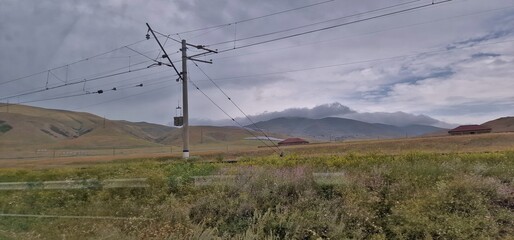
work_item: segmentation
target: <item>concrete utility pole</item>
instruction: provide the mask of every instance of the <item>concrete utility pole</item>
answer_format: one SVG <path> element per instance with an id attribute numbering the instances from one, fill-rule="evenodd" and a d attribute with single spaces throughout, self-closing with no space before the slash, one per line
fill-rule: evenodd
<path id="1" fill-rule="evenodd" d="M 182 46 L 181 50 L 182 52 L 182 74 L 183 106 L 183 130 L 182 134 L 183 140 L 183 158 L 189 158 L 189 124 L 188 120 L 189 116 L 188 105 L 188 88 L 187 81 L 188 83 L 187 66 L 187 46 L 186 41 L 184 38 L 181 42 Z"/>
<path id="2" fill-rule="evenodd" d="M 188 44 L 184 39 L 180 41 L 181 47 L 180 51 L 182 52 L 182 72 L 179 72 L 173 63 L 169 56 L 152 29 L 148 23 L 146 23 L 149 33 L 150 31 L 164 54 L 161 58 L 166 58 L 169 62 L 169 64 L 165 64 L 159 61 L 155 60 L 156 63 L 153 65 L 159 65 L 157 66 L 165 65 L 173 68 L 179 77 L 180 78 L 176 80 L 182 80 L 183 88 L 183 118 L 182 124 L 183 150 L 183 158 L 185 159 L 189 158 L 190 154 L 189 149 L 189 125 L 188 90 L 187 84 L 188 80 L 187 69 L 187 60 L 195 61 L 212 64 L 212 60 L 208 61 L 198 59 L 194 58 L 210 53 L 217 53 L 217 51 L 208 49 L 202 45 L 198 45 Z M 187 56 L 187 48 L 188 46 L 205 51 L 202 53 L 196 54 L 192 56 Z M 150 40 L 150 36 L 147 32 L 146 38 Z M 178 40 L 171 39 L 178 42 Z"/>

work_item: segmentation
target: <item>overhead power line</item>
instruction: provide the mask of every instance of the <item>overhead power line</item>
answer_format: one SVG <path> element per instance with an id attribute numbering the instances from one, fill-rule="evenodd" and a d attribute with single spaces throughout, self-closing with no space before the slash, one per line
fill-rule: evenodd
<path id="1" fill-rule="evenodd" d="M 68 67 L 75 64 L 82 62 L 108 54 L 127 47 L 135 45 L 142 42 L 146 40 L 147 39 L 143 39 L 123 46 L 98 54 L 88 57 L 72 62 L 56 67 L 42 71 L 31 74 L 13 79 L 3 82 L 0 83 L 0 86 L 13 82 L 31 77 L 51 71 L 56 70 L 62 68 Z"/>
<path id="2" fill-rule="evenodd" d="M 243 48 L 250 47 L 263 44 L 277 41 L 287 39 L 317 32 L 319 32 L 344 26 L 381 18 L 398 14 L 412 11 L 429 7 L 446 3 L 453 1 L 454 0 L 445 0 L 440 2 L 435 2 L 418 6 L 400 10 L 379 15 L 352 21 L 325 27 L 298 33 L 284 36 L 272 39 L 254 43 L 244 45 L 226 49 L 218 51 L 218 53 L 221 53 Z"/>
<path id="3" fill-rule="evenodd" d="M 152 58 L 145 54 L 132 48 L 128 46 L 126 46 L 126 48 L 146 58 L 152 61 L 156 61 L 156 59 Z M 130 56 L 129 57 L 130 59 Z"/>
<path id="4" fill-rule="evenodd" d="M 30 103 L 47 101 L 54 100 L 69 98 L 83 96 L 88 95 L 103 94 L 108 92 L 121 90 L 123 89 L 127 89 L 127 87 L 122 88 L 120 87 L 112 87 L 114 88 L 104 90 L 102 89 L 94 91 L 88 91 L 80 93 L 67 95 L 54 97 L 47 98 L 35 100 L 23 101 L 17 103 L 19 104 L 23 104 Z M 142 84 L 133 85 L 131 88 L 143 87 L 145 85 L 141 83 Z"/>
<path id="5" fill-rule="evenodd" d="M 368 11 L 357 13 L 340 17 L 322 21 L 291 28 L 271 32 L 262 34 L 230 40 L 220 42 L 206 45 L 210 47 L 223 44 L 237 42 L 257 38 L 273 35 L 277 34 L 291 31 L 304 28 L 318 25 L 326 23 L 354 17 L 381 11 L 398 7 L 407 5 L 421 1 L 422 0 L 415 0 L 407 2 L 392 5 Z"/>
<path id="6" fill-rule="evenodd" d="M 200 89 L 196 83 L 189 78 L 190 79 L 188 79 L 195 88 L 200 92 L 214 105 L 221 111 L 230 119 L 237 124 L 243 129 L 249 133 L 254 137 L 260 141 L 267 147 L 274 151 L 276 153 L 282 156 L 283 154 L 277 146 L 275 147 L 280 151 L 278 151 L 272 146 L 268 145 L 267 143 L 257 136 L 256 136 L 254 132 L 251 131 L 245 127 L 233 117 L 229 114 L 218 104 L 208 95 L 202 90 Z"/>
<path id="7" fill-rule="evenodd" d="M 316 70 L 326 68 L 338 67 L 342 66 L 358 64 L 376 62 L 385 61 L 410 57 L 418 56 L 424 54 L 433 54 L 449 52 L 459 50 L 477 47 L 507 43 L 511 43 L 514 42 L 514 39 L 507 40 L 487 43 L 477 44 L 466 46 L 440 49 L 429 51 L 418 52 L 407 54 L 398 55 L 380 58 L 362 60 L 358 61 L 338 63 L 334 64 L 326 65 L 295 69 L 263 73 L 253 74 L 249 75 L 233 76 L 211 79 L 217 81 L 219 81 L 246 78 L 263 76 L 280 74 L 298 72 Z M 204 79 L 200 80 L 196 80 L 197 82 L 202 81 L 211 81 L 208 79 Z"/>
<path id="8" fill-rule="evenodd" d="M 224 90 L 222 90 L 220 86 L 208 75 L 207 74 L 199 65 L 194 62 L 193 62 L 196 67 L 209 79 L 212 83 L 238 110 L 250 121 L 253 126 L 265 136 L 272 145 L 272 146 L 277 148 L 280 152 L 282 152 L 278 145 L 276 145 L 264 131 L 258 127 L 254 121 L 250 118 L 248 114 L 247 114 L 240 108 L 238 104 L 236 104 L 234 100 L 230 97 L 228 95 Z"/>
<path id="9" fill-rule="evenodd" d="M 110 90 L 105 90 L 104 89 L 102 93 L 98 93 L 98 90 L 94 91 L 89 90 L 85 91 L 82 90 L 71 93 L 64 95 L 47 98 L 39 99 L 24 101 L 17 102 L 16 104 L 22 104 L 38 102 L 54 100 L 76 97 L 94 94 L 101 94 L 110 91 L 117 91 L 124 90 L 130 88 L 143 87 L 142 84 L 146 87 L 169 82 L 169 78 L 174 76 L 171 76 L 164 76 L 152 79 L 144 80 L 139 82 L 139 84 L 135 83 L 125 84 L 110 88 Z M 140 76 L 120 81 L 114 82 L 115 83 L 123 82 L 132 79 L 143 77 L 141 76 Z M 97 87 L 97 89 L 102 88 L 112 83 L 104 84 Z M 156 73 L 151 74 L 147 74 L 143 76 L 148 76 Z M 156 81 L 160 79 L 162 81 Z M 161 73 L 163 72 L 156 72 Z"/>
<path id="10" fill-rule="evenodd" d="M 0 100 L 2 100 L 19 97 L 28 95 L 42 92 L 55 89 L 74 85 L 81 84 L 102 79 L 121 75 L 129 73 L 132 73 L 148 69 L 149 68 L 145 67 L 143 68 L 142 68 L 120 72 L 115 73 L 102 76 L 95 77 L 87 79 L 86 78 L 78 81 L 65 83 L 57 85 L 52 86 L 48 86 L 44 88 L 39 89 L 26 92 L 18 94 L 5 97 L 1 97 Z M 146 63 L 150 61 L 140 62 L 139 64 Z"/>
<path id="11" fill-rule="evenodd" d="M 170 65 L 174 70 L 179 77 L 180 78 L 182 78 L 182 74 L 178 71 L 174 64 L 171 60 L 169 56 L 166 52 L 163 46 L 160 42 L 152 29 L 148 23 L 146 23 L 146 24 L 148 28 L 148 32 L 151 32 L 154 38 L 157 42 L 160 48 L 164 54 L 163 58 L 167 58 L 170 64 Z M 150 37 L 148 33 L 147 34 L 147 39 L 151 38 Z"/>
<path id="12" fill-rule="evenodd" d="M 240 20 L 228 23 L 222 24 L 206 27 L 204 27 L 196 29 L 184 31 L 171 34 L 172 35 L 183 34 L 206 30 L 212 29 L 215 28 L 219 28 L 229 26 L 236 24 L 247 22 L 272 16 L 294 11 L 308 8 L 328 3 L 335 1 L 336 0 L 326 0 L 328 1 L 324 1 L 312 4 L 302 6 L 277 12 L 272 13 L 256 17 Z"/>
<path id="13" fill-rule="evenodd" d="M 167 88 L 174 87 L 179 87 L 179 83 L 174 82 L 158 88 L 151 89 L 134 94 L 117 98 L 99 102 L 84 106 L 77 108 L 71 110 L 75 111 L 78 110 L 92 107 L 100 105 L 104 105 L 108 103 L 117 102 L 123 100 L 140 96 L 145 95 L 150 93 L 154 93 L 160 91 L 167 90 Z"/>
<path id="14" fill-rule="evenodd" d="M 436 23 L 444 21 L 451 20 L 459 18 L 487 14 L 498 11 L 505 11 L 514 8 L 514 6 L 497 8 L 496 8 L 473 12 L 471 13 L 454 16 L 438 19 L 422 22 L 384 29 L 376 31 L 367 32 L 360 34 L 329 39 L 316 41 L 277 48 L 267 49 L 260 51 L 252 52 L 241 54 L 233 55 L 222 57 L 216 57 L 211 59 L 218 60 L 238 57 L 242 56 L 251 55 L 268 52 L 272 52 L 282 50 L 301 47 L 309 45 L 317 44 L 322 43 L 327 43 L 337 41 L 344 39 L 348 39 L 363 36 L 381 33 L 389 31 L 415 27 L 428 24 Z"/>
<path id="15" fill-rule="evenodd" d="M 330 26 L 325 27 L 302 32 L 288 35 L 258 42 L 248 44 L 225 49 L 217 52 L 222 53 L 238 49 L 250 47 L 263 44 L 277 41 L 323 31 L 340 27 L 358 23 L 376 19 L 394 15 L 413 11 L 450 2 L 455 0 L 445 0 L 438 2 L 433 2 L 392 12 L 387 13 L 365 18 L 348 22 L 337 24 Z M 354 16 L 375 12 L 392 8 L 407 4 L 411 4 L 422 0 L 415 0 L 404 3 L 394 5 L 369 11 L 351 15 L 340 17 L 335 19 L 327 20 L 323 22 L 315 23 L 298 27 L 291 29 L 287 29 L 279 31 L 250 37 L 245 39 L 253 38 L 275 34 L 283 32 L 289 31 L 307 26 L 315 25 L 326 22 L 333 21 Z M 231 43 L 235 41 L 231 40 L 229 41 L 223 41 L 225 42 L 211 44 L 205 46 L 210 46 L 217 45 L 225 43 Z M 173 40 L 178 42 L 179 40 L 172 38 L 165 34 L 158 33 L 164 37 L 167 37 Z M 240 41 L 244 39 L 234 39 L 236 41 Z M 211 53 L 204 56 L 213 55 Z"/>

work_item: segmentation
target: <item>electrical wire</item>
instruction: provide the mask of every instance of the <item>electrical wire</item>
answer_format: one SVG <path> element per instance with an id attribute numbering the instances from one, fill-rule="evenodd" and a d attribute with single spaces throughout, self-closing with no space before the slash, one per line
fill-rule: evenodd
<path id="1" fill-rule="evenodd" d="M 444 0 L 444 1 L 426 4 L 401 10 L 388 13 L 375 16 L 357 20 L 352 21 L 325 27 L 307 31 L 289 35 L 268 40 L 263 41 L 230 48 L 223 50 L 217 52 L 220 53 L 231 51 L 238 49 L 250 47 L 263 44 L 277 41 L 287 39 L 304 35 L 313 33 L 327 30 L 336 28 L 353 24 L 385 17 L 412 11 L 429 7 L 446 3 L 453 1 L 454 0 Z"/>
<path id="2" fill-rule="evenodd" d="M 423 54 L 429 54 L 442 53 L 457 50 L 477 47 L 491 45 L 507 43 L 514 42 L 514 40 L 506 40 L 504 41 L 493 42 L 489 43 L 475 44 L 471 46 L 456 47 L 449 49 L 442 49 L 430 51 L 419 52 L 410 54 L 400 55 L 382 58 L 342 63 L 327 65 L 313 67 L 307 68 L 295 69 L 283 71 L 264 73 L 249 75 L 238 76 L 219 78 L 215 79 L 211 78 L 195 63 L 196 66 L 206 75 L 207 79 L 196 81 L 211 81 L 215 86 L 219 87 L 213 80 L 219 81 L 235 79 L 254 77 L 260 76 L 273 75 L 287 73 L 306 71 L 321 69 L 326 68 L 339 67 L 341 66 L 358 64 L 374 62 L 384 61 L 416 56 Z M 221 90 L 225 95 L 228 99 L 228 95 Z M 96 79 L 91 79 L 87 81 L 95 80 Z M 27 103 L 26 101 L 21 103 Z M 72 85 L 73 83 L 67 84 Z M 33 101 L 27 101 L 30 102 L 35 102 Z M 107 75 L 103 77 L 108 77 Z M 173 75 L 172 77 L 177 75 Z"/>
<path id="3" fill-rule="evenodd" d="M 312 4 L 302 6 L 277 12 L 264 15 L 256 17 L 240 20 L 234 22 L 216 25 L 214 26 L 200 28 L 171 34 L 170 35 L 184 34 L 189 33 L 200 31 L 207 30 L 215 28 L 219 28 L 229 26 L 240 23 L 247 22 L 268 17 L 285 13 L 293 11 L 299 10 L 316 6 L 324 4 L 335 1 L 336 0 L 326 0 L 328 1 L 324 1 Z"/>
<path id="4" fill-rule="evenodd" d="M 486 14 L 497 11 L 503 11 L 512 9 L 514 6 L 509 6 L 511 7 L 506 7 L 490 9 L 482 11 L 472 12 L 474 13 L 465 14 L 438 19 L 430 21 L 423 22 L 390 28 L 384 29 L 377 31 L 368 32 L 356 35 L 340 37 L 326 40 L 316 41 L 300 44 L 278 48 L 268 49 L 260 51 L 246 53 L 216 58 L 212 58 L 212 60 L 217 60 L 233 58 L 243 56 L 258 54 L 268 52 L 272 52 L 311 45 L 315 44 L 332 42 L 337 41 L 344 39 L 348 39 L 363 36 L 386 32 L 388 31 L 408 28 L 422 25 L 435 23 L 454 19 L 464 17 L 474 16 L 484 14 Z"/>
<path id="5" fill-rule="evenodd" d="M 250 47 L 263 44 L 277 41 L 300 36 L 313 33 L 327 30 L 340 27 L 349 25 L 380 18 L 408 12 L 421 9 L 454 1 L 455 0 L 446 0 L 438 2 L 433 2 L 426 4 L 413 7 L 383 14 L 361 19 L 343 23 L 325 27 L 302 32 L 284 36 L 272 39 L 262 41 L 239 46 L 217 51 L 217 53 L 222 53 L 238 49 Z M 421 0 L 415 0 L 406 3 L 398 4 L 383 8 L 369 11 L 368 12 L 374 12 L 386 9 L 401 6 L 399 5 L 410 4 Z M 166 34 L 155 32 L 164 37 L 168 37 L 170 35 L 164 35 Z M 360 15 L 366 13 L 367 12 L 362 13 L 356 14 L 349 16 L 355 16 Z M 225 43 L 230 43 L 234 42 L 234 40 L 222 42 Z M 216 43 L 205 46 L 211 46 L 216 45 L 222 43 Z M 215 53 L 208 53 L 203 56 L 209 56 Z M 180 41 L 170 37 L 173 40 L 178 42 Z M 286 29 L 285 31 L 290 31 Z M 242 40 L 241 38 L 237 40 Z"/>
<path id="6" fill-rule="evenodd" d="M 160 59 L 158 58 L 162 56 L 161 55 L 162 49 L 161 51 L 160 47 L 157 55 L 155 59 L 155 60 Z M 170 38 L 166 38 L 166 39 L 163 45 L 163 47 L 164 49 L 166 45 L 169 39 Z"/>
<path id="7" fill-rule="evenodd" d="M 96 94 L 103 94 L 112 91 L 116 91 L 124 89 L 126 89 L 129 87 L 120 88 L 122 87 L 113 87 L 113 88 L 105 90 L 89 91 L 84 92 L 76 94 L 67 95 L 55 97 L 47 98 L 43 99 L 33 100 L 19 102 L 16 104 L 23 104 L 30 103 L 47 101 L 54 100 L 69 98 Z M 132 88 L 141 87 L 145 86 L 143 84 L 139 84 L 131 87 Z"/>
<path id="8" fill-rule="evenodd" d="M 178 85 L 178 83 L 174 83 L 168 85 L 153 89 L 152 89 L 135 94 L 130 95 L 119 98 L 112 99 L 107 101 L 104 101 L 88 105 L 73 109 L 71 110 L 74 111 L 82 109 L 89 108 L 94 106 L 103 105 L 108 103 L 115 102 L 135 97 L 144 95 L 149 93 L 153 93 L 159 91 L 165 90 L 170 87 L 177 87 Z"/>
<path id="9" fill-rule="evenodd" d="M 155 30 L 152 31 L 162 36 L 163 37 L 164 37 L 177 43 L 181 43 L 181 40 L 176 39 L 170 36 L 170 34 L 165 34 Z"/>
<path id="10" fill-rule="evenodd" d="M 75 93 L 48 98 L 42 99 L 31 100 L 19 102 L 17 104 L 31 103 L 43 101 L 54 100 L 58 99 L 75 97 L 80 96 L 97 93 L 97 91 L 83 90 L 75 91 Z M 144 83 L 144 86 L 150 86 L 164 82 L 168 82 L 169 79 L 162 81 L 155 81 L 160 80 L 165 78 L 171 78 L 177 75 L 167 75 L 155 78 L 144 80 L 139 81 L 138 85 Z M 136 79 L 140 80 L 140 78 L 165 72 L 166 70 L 157 72 L 143 75 L 130 78 L 115 82 L 96 86 L 97 89 L 110 85 L 122 82 L 125 82 Z M 130 88 L 137 83 L 130 83 L 111 88 L 112 89 L 116 88 L 116 90 L 123 90 L 127 88 Z"/>
<path id="11" fill-rule="evenodd" d="M 106 77 L 103 77 L 97 78 L 100 76 L 111 73 L 128 68 L 129 68 L 128 72 L 132 72 L 135 70 L 131 70 L 130 71 L 130 67 L 124 67 L 118 68 L 102 72 L 101 73 L 91 74 L 84 77 L 76 78 L 70 80 L 70 81 L 74 80 L 78 80 L 76 82 L 72 82 L 63 84 L 56 87 L 54 88 L 66 87 L 64 86 L 75 85 L 80 83 L 84 83 L 88 81 L 93 78 L 96 78 L 92 80 L 96 80 L 104 78 Z M 32 93 L 36 93 L 41 92 L 44 90 L 47 90 L 48 86 L 46 86 L 45 89 L 41 89 L 31 90 L 27 93 L 27 92 L 23 93 L 19 93 L 18 92 L 19 96 L 27 95 Z M 144 62 L 140 62 L 133 65 L 131 66 L 135 66 L 147 63 L 150 61 L 142 61 Z M 5 98 L 0 98 L 0 100 L 7 99 Z M 111 75 L 106 76 L 111 78 Z M 51 72 L 50 70 L 49 73 Z"/>
<path id="12" fill-rule="evenodd" d="M 220 110 L 228 117 L 234 122 L 240 126 L 241 128 L 245 130 L 249 133 L 254 137 L 259 140 L 267 147 L 273 150 L 273 151 L 281 156 L 283 156 L 283 152 L 278 151 L 271 146 L 270 146 L 264 141 L 247 128 L 245 127 L 239 122 L 229 114 L 219 105 L 210 97 L 202 90 L 199 88 L 197 84 L 188 77 L 189 80 L 196 89 L 200 92 L 213 104 Z M 279 150 L 278 146 L 276 146 Z"/>
<path id="13" fill-rule="evenodd" d="M 127 46 L 126 47 L 126 48 L 144 57 L 149 59 L 149 60 L 157 62 L 156 59 L 154 59 L 145 54 L 134 49 Z M 130 56 L 129 57 L 130 59 Z"/>
<path id="14" fill-rule="evenodd" d="M 123 46 L 98 54 L 91 56 L 92 57 L 83 58 L 79 60 L 60 66 L 49 69 L 31 74 L 13 79 L 3 82 L 0 83 L 0 86 L 16 81 L 23 79 L 24 79 L 38 75 L 44 73 L 66 67 L 82 62 L 108 54 L 127 47 L 135 45 L 144 41 L 147 39 L 143 39 Z"/>
<path id="15" fill-rule="evenodd" d="M 281 153 L 282 151 L 277 144 L 275 144 L 265 132 L 257 126 L 255 122 L 240 108 L 238 104 L 236 104 L 232 98 L 228 96 L 228 94 L 223 90 L 221 88 L 202 68 L 195 62 L 193 60 L 194 65 L 200 70 L 223 95 L 240 111 L 252 124 L 255 128 L 257 130 L 261 132 L 268 140 L 272 145 L 272 146 L 277 148 Z"/>
<path id="16" fill-rule="evenodd" d="M 158 74 L 164 73 L 168 71 L 168 69 L 165 69 L 161 71 L 154 72 L 147 74 L 140 75 L 129 78 L 125 78 L 121 80 L 108 83 L 99 85 L 96 85 L 96 87 L 102 87 L 123 82 L 129 82 L 136 79 L 137 79 L 140 83 L 142 78 Z M 169 78 L 176 76 L 175 74 L 171 75 L 168 75 L 157 78 L 155 79 L 160 79 L 166 77 L 171 77 Z M 143 80 L 143 82 L 146 81 L 148 80 Z"/>
<path id="17" fill-rule="evenodd" d="M 144 68 L 140 68 L 138 69 L 125 71 L 97 77 L 92 78 L 88 79 L 84 79 L 80 81 L 70 82 L 72 83 L 66 83 L 58 85 L 52 86 L 48 86 L 44 88 L 14 95 L 13 95 L 6 97 L 1 97 L 0 100 L 14 98 L 42 92 L 59 88 L 78 84 L 85 83 L 102 79 L 121 75 L 140 71 L 147 69 L 149 69 L 146 67 Z"/>
<path id="18" fill-rule="evenodd" d="M 478 44 L 467 46 L 439 49 L 430 51 L 418 52 L 407 54 L 393 56 L 381 58 L 371 59 L 349 62 L 318 66 L 306 68 L 295 69 L 280 71 L 256 74 L 236 76 L 232 76 L 220 78 L 214 78 L 213 80 L 217 81 L 230 80 L 244 78 L 256 77 L 263 76 L 280 74 L 298 72 L 306 71 L 315 70 L 326 68 L 338 67 L 342 66 L 358 64 L 375 62 L 386 61 L 404 58 L 417 56 L 425 54 L 433 54 L 449 52 L 459 50 L 477 47 L 492 45 L 508 43 L 514 42 L 514 39 L 510 39 L 508 40 Z M 211 81 L 208 79 L 202 79 L 196 81 Z"/>
<path id="19" fill-rule="evenodd" d="M 271 35 L 287 32 L 308 27 L 314 26 L 326 23 L 340 20 L 354 17 L 359 16 L 366 14 L 377 12 L 402 6 L 414 3 L 421 1 L 422 0 L 415 0 L 407 2 L 406 2 L 393 5 L 372 10 L 364 12 L 357 13 L 340 17 L 322 21 L 291 28 L 281 30 L 247 37 L 240 38 L 235 40 L 229 40 L 221 42 L 206 45 L 209 46 L 214 46 L 223 44 L 230 43 L 247 40 L 255 38 L 258 38 Z"/>

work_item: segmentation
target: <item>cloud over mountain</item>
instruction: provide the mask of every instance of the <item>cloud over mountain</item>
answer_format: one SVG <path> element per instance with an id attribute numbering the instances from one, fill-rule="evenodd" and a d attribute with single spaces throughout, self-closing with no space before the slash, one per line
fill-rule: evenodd
<path id="1" fill-rule="evenodd" d="M 366 112 L 362 113 L 355 113 L 344 115 L 343 117 L 351 119 L 373 123 L 379 123 L 392 125 L 397 126 L 420 125 L 427 125 L 445 128 L 451 127 L 452 125 L 433 118 L 425 115 L 419 115 L 411 114 L 403 112 L 394 112 L 390 113 L 386 112 Z"/>
<path id="2" fill-rule="evenodd" d="M 283 117 L 300 117 L 305 118 L 318 119 L 326 117 L 337 116 L 357 113 L 357 112 L 337 102 L 333 102 L 335 103 L 324 104 L 316 106 L 312 108 L 288 108 L 282 111 L 266 112 L 257 115 L 249 116 L 254 121 L 263 121 Z"/>
<path id="3" fill-rule="evenodd" d="M 420 125 L 427 125 L 447 128 L 453 126 L 453 125 L 443 122 L 425 115 L 419 115 L 402 112 L 394 112 L 390 113 L 386 112 L 359 112 L 337 102 L 319 105 L 312 108 L 289 108 L 281 111 L 267 112 L 255 115 L 250 115 L 249 118 L 254 122 L 266 121 L 269 120 L 284 117 L 296 117 L 314 119 L 320 119 L 328 117 L 336 117 L 345 118 L 372 123 L 379 123 L 397 126 Z M 197 124 L 214 125 L 230 125 L 232 121 L 230 120 L 213 121 L 199 120 L 193 120 L 193 123 Z M 252 123 L 246 118 L 235 118 L 235 120 L 243 125 L 248 125 Z"/>

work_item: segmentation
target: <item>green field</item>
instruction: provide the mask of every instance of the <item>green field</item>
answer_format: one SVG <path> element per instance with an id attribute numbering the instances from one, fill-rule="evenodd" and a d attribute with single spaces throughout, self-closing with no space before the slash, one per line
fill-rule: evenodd
<path id="1" fill-rule="evenodd" d="M 231 156 L 218 153 L 198 157 L 186 162 L 178 158 L 167 157 L 118 160 L 87 165 L 72 164 L 65 167 L 43 169 L 19 168 L 0 168 L 0 182 L 35 182 L 57 180 L 147 178 L 150 188 L 104 189 L 100 187 L 69 190 L 21 190 L 0 191 L 0 206 L 2 214 L 23 214 L 52 216 L 48 218 L 32 216 L 0 216 L 0 239 L 510 239 L 514 238 L 514 150 L 510 141 L 500 148 L 498 144 L 484 144 L 486 136 L 470 138 L 455 138 L 455 146 L 448 144 L 445 139 L 398 140 L 309 146 L 286 149 L 287 155 L 282 158 L 265 151 L 240 153 Z M 230 176 L 210 184 L 195 186 L 194 176 Z M 315 179 L 320 174 L 336 173 L 334 178 Z M 238 163 L 224 163 L 223 161 L 237 156 Z M 470 144 L 485 145 L 474 152 Z M 110 219 L 91 219 L 86 217 L 105 217 Z M 442 142 L 438 149 L 434 142 Z"/>
<path id="2" fill-rule="evenodd" d="M 0 173 L 0 182 L 29 182 L 31 186 L 41 186 L 43 181 L 84 180 L 96 182 L 112 179 L 146 178 L 150 188 L 109 188 L 95 185 L 82 189 L 56 189 L 0 190 L 0 239 L 510 239 L 514 238 L 514 133 L 469 136 L 360 141 L 318 144 L 283 148 L 286 156 L 280 157 L 269 149 L 240 144 L 227 151 L 221 145 L 211 151 L 200 153 L 186 163 L 178 157 L 179 153 L 149 157 L 104 156 L 25 160 L 4 160 Z M 226 161 L 237 160 L 235 164 Z"/>

